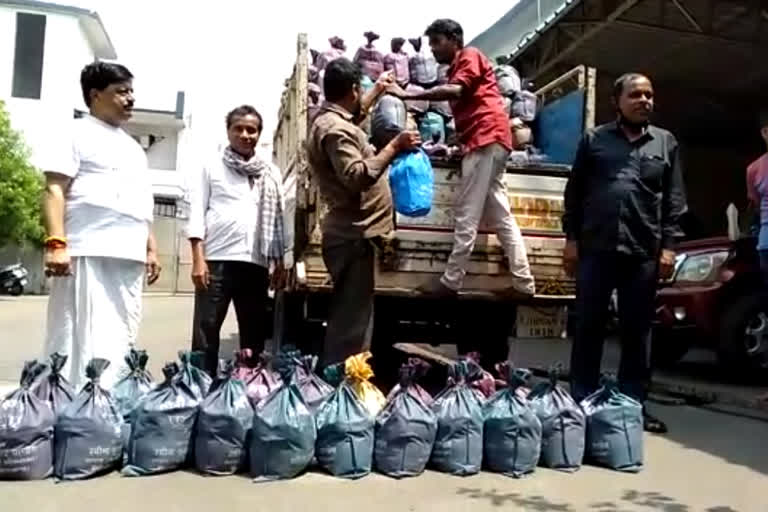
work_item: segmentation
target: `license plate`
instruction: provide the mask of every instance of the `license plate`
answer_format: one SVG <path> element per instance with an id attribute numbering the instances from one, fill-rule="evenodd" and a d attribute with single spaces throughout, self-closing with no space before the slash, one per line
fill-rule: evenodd
<path id="1" fill-rule="evenodd" d="M 565 337 L 566 333 L 567 317 L 567 310 L 564 306 L 542 307 L 518 306 L 516 318 L 516 338 L 558 338 Z"/>

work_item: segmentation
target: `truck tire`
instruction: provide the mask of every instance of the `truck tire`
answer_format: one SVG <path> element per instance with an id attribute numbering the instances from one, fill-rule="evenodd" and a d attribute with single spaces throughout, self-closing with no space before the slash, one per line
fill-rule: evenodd
<path id="1" fill-rule="evenodd" d="M 768 310 L 765 295 L 759 292 L 752 292 L 735 300 L 724 312 L 721 319 L 720 338 L 718 344 L 718 359 L 722 365 L 735 374 L 740 374 L 768 369 Z"/>
<path id="2" fill-rule="evenodd" d="M 652 336 L 651 361 L 653 368 L 669 368 L 679 362 L 686 354 L 689 350 L 691 345 L 687 335 L 683 334 L 676 335 L 675 333 L 667 329 L 659 328 L 654 328 Z"/>

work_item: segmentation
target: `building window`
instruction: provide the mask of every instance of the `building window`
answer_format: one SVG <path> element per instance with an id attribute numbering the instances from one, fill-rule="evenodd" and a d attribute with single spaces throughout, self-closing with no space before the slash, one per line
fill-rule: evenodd
<path id="1" fill-rule="evenodd" d="M 41 95 L 46 21 L 46 15 L 23 13 L 17 13 L 16 22 L 16 33 L 12 91 L 12 97 L 23 98 L 40 99 Z"/>
<path id="2" fill-rule="evenodd" d="M 176 200 L 167 198 L 159 197 L 154 197 L 154 214 L 155 216 L 176 218 L 178 214 Z"/>

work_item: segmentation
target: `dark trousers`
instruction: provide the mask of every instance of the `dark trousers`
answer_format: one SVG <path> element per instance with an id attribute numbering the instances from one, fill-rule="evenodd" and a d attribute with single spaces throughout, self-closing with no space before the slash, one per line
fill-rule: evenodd
<path id="1" fill-rule="evenodd" d="M 323 239 L 322 248 L 323 260 L 332 278 L 333 290 L 329 310 L 328 322 L 321 365 L 322 367 L 344 361 L 348 357 L 370 349 L 373 330 L 374 306 L 374 261 L 375 253 L 373 241 L 369 239 L 348 240 L 326 235 Z"/>
<path id="2" fill-rule="evenodd" d="M 759 261 L 761 274 L 763 283 L 765 290 L 768 290 L 768 250 L 758 250 L 759 257 Z"/>
<path id="3" fill-rule="evenodd" d="M 269 276 L 267 269 L 252 263 L 232 261 L 207 261 L 211 280 L 206 291 L 196 291 L 192 349 L 205 352 L 205 370 L 215 375 L 218 362 L 220 343 L 220 330 L 227 313 L 231 301 L 234 303 L 238 326 L 241 349 L 250 348 L 256 355 L 263 351 L 267 334 L 266 329 L 267 321 L 266 314 L 268 294 Z"/>
<path id="4" fill-rule="evenodd" d="M 580 254 L 577 278 L 576 316 L 576 328 L 573 339 L 570 371 L 573 396 L 578 402 L 597 389 L 599 384 L 606 324 L 608 320 L 608 306 L 613 289 L 618 291 L 619 328 L 621 341 L 621 358 L 618 378 L 622 392 L 642 402 L 646 396 L 647 385 L 650 378 L 650 352 L 651 332 L 658 275 L 658 261 L 626 255 L 616 252 Z"/>

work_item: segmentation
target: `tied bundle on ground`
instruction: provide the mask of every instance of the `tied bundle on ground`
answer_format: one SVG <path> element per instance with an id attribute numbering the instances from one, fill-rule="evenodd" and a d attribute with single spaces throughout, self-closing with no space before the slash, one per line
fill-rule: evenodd
<path id="1" fill-rule="evenodd" d="M 409 372 L 411 376 L 407 390 L 416 397 L 420 399 L 426 406 L 431 406 L 434 398 L 417 382 L 427 374 L 431 367 L 429 363 L 419 358 L 412 357 L 407 360 L 404 366 L 409 368 Z M 388 403 L 400 390 L 400 384 L 398 383 L 391 390 L 386 399 Z"/>
<path id="2" fill-rule="evenodd" d="M 244 383 L 234 377 L 236 363 L 220 361 L 218 377 L 200 407 L 195 434 L 194 463 L 199 472 L 210 475 L 232 475 L 245 468 L 247 457 L 247 442 L 253 425 L 254 411 L 246 392 Z"/>
<path id="3" fill-rule="evenodd" d="M 316 412 L 319 407 L 322 403 L 333 391 L 333 387 L 324 382 L 315 372 L 318 361 L 318 356 L 306 355 L 302 356 L 299 351 L 290 351 L 285 354 L 286 357 L 291 357 L 295 360 L 296 368 L 293 378 L 305 402 L 312 413 Z M 282 377 L 283 372 L 279 372 Z"/>
<path id="4" fill-rule="evenodd" d="M 542 425 L 542 445 L 540 462 L 542 466 L 568 472 L 575 472 L 581 467 L 583 459 L 585 446 L 585 431 L 586 425 L 584 413 L 568 392 L 563 389 L 557 384 L 560 373 L 560 365 L 550 369 L 549 380 L 541 383 L 533 388 L 529 395 L 529 399 Z"/>
<path id="5" fill-rule="evenodd" d="M 68 356 L 58 353 L 53 353 L 49 358 L 48 368 L 46 372 L 41 373 L 34 385 L 35 395 L 42 400 L 47 401 L 50 405 L 55 415 L 59 414 L 73 399 L 76 393 L 72 386 L 66 378 L 60 374 L 68 359 Z"/>
<path id="6" fill-rule="evenodd" d="M 117 469 L 121 463 L 123 451 L 123 439 L 122 432 L 124 421 L 112 396 L 99 385 L 99 380 L 103 372 L 111 364 L 108 360 L 96 358 L 90 361 L 85 369 L 88 382 L 70 404 L 59 413 L 55 427 L 55 477 L 62 480 L 79 480 L 105 474 Z"/>
<path id="7" fill-rule="evenodd" d="M 344 378 L 342 373 L 346 363 L 325 368 L 326 381 L 334 383 L 339 382 L 338 386 L 328 399 L 324 401 L 317 413 L 316 421 L 317 429 L 316 455 L 319 465 L 334 476 L 352 479 L 360 478 L 369 474 L 372 467 L 374 440 L 374 417 L 354 389 L 349 377 Z"/>
<path id="8" fill-rule="evenodd" d="M 643 438 L 644 434 L 642 408 L 642 404 L 619 391 L 618 384 L 613 376 L 603 376 L 601 383 L 601 388 L 581 402 L 582 407 L 587 418 L 586 455 L 587 460 L 598 465 L 625 472 L 639 472 L 643 467 Z"/>
<path id="9" fill-rule="evenodd" d="M 531 375 L 528 370 L 516 369 L 511 365 L 505 364 L 499 368 L 508 387 L 499 391 L 484 405 L 484 464 L 489 470 L 517 478 L 533 473 L 539 462 L 542 439 L 542 425 L 526 395 L 523 388 Z"/>
<path id="10" fill-rule="evenodd" d="M 204 356 L 203 352 L 179 351 L 178 355 L 180 362 L 179 375 L 178 379 L 190 390 L 194 393 L 198 400 L 202 400 L 207 394 L 212 382 L 212 378 L 206 372 L 201 369 L 201 362 Z"/>
<path id="11" fill-rule="evenodd" d="M 391 398 L 376 419 L 374 459 L 376 469 L 386 475 L 396 478 L 415 476 L 423 473 L 432 451 L 437 430 L 437 419 L 434 413 L 410 388 L 420 371 L 417 366 L 406 364 L 401 368 L 399 388 Z"/>
<path id="12" fill-rule="evenodd" d="M 281 383 L 280 376 L 270 368 L 268 355 L 263 353 L 259 355 L 259 361 L 255 368 L 253 368 L 249 376 L 245 382 L 246 386 L 246 392 L 254 408 L 271 393 L 280 387 Z"/>
<path id="13" fill-rule="evenodd" d="M 253 424 L 253 439 L 250 451 L 250 461 L 251 475 L 255 481 L 267 481 L 294 478 L 306 469 L 314 456 L 315 443 L 317 438 L 315 420 L 294 379 L 296 375 L 296 366 L 299 362 L 294 353 L 280 353 L 274 362 L 283 382 L 282 386 L 258 405 L 255 412 Z"/>
<path id="14" fill-rule="evenodd" d="M 483 423 L 482 402 L 485 398 L 480 398 L 470 386 L 472 382 L 483 378 L 482 370 L 478 364 L 469 359 L 464 359 L 452 365 L 449 369 L 448 386 L 434 400 L 432 407 L 436 414 L 438 427 L 431 458 L 431 465 L 439 471 L 459 476 L 473 475 L 480 471 L 483 453 Z"/>
<path id="15" fill-rule="evenodd" d="M 49 403 L 38 398 L 32 389 L 34 383 L 46 369 L 45 365 L 36 361 L 25 362 L 20 381 L 20 388 L 10 394 L 0 402 L 0 480 L 37 480 L 49 477 L 53 470 L 53 437 L 55 417 Z"/>
<path id="16" fill-rule="evenodd" d="M 197 391 L 193 391 L 182 377 L 178 363 L 168 363 L 163 369 L 165 380 L 146 395 L 133 412 L 131 418 L 132 428 L 127 453 L 127 463 L 122 472 L 125 476 L 140 476 L 161 473 L 180 469 L 188 462 L 191 448 L 193 429 L 197 416 L 200 399 Z"/>

